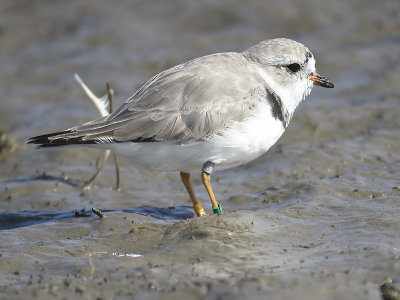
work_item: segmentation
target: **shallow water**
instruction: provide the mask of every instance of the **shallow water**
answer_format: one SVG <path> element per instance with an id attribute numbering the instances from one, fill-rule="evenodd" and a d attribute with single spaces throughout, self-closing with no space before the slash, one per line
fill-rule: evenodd
<path id="1" fill-rule="evenodd" d="M 0 166 L 0 299 L 40 298 L 163 299 L 379 299 L 379 284 L 389 276 L 400 287 L 400 117 L 400 20 L 400 4 L 395 0 L 381 1 L 378 6 L 375 1 L 303 1 L 300 6 L 296 1 L 213 1 L 120 1 L 116 4 L 87 1 L 3 1 L 0 5 L 0 91 Z M 316 89 L 299 108 L 281 140 L 265 155 L 252 163 L 213 175 L 214 192 L 225 210 L 221 216 L 211 215 L 210 205 L 198 174 L 192 174 L 195 190 L 209 214 L 206 218 L 193 218 L 190 202 L 178 174 L 154 173 L 139 169 L 121 157 L 121 191 L 115 191 L 115 167 L 109 162 L 96 182 L 87 189 L 79 188 L 94 174 L 97 151 L 81 148 L 36 150 L 25 142 L 28 137 L 69 127 L 98 117 L 97 112 L 72 77 L 75 72 L 99 95 L 104 94 L 107 81 L 117 91 L 114 98 L 117 106 L 150 76 L 166 68 L 199 56 L 222 51 L 241 51 L 263 39 L 287 36 L 306 44 L 316 57 L 318 71 L 335 82 L 335 89 Z M 105 213 L 106 219 L 101 220 L 89 210 L 95 206 Z"/>

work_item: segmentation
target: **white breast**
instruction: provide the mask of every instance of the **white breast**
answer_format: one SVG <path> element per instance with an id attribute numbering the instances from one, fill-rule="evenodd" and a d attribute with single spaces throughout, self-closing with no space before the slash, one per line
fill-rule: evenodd
<path id="1" fill-rule="evenodd" d="M 208 161 L 212 161 L 216 164 L 215 169 L 220 170 L 228 169 L 248 162 L 258 157 L 267 151 L 279 138 L 284 133 L 284 128 L 282 122 L 273 117 L 271 107 L 266 99 L 255 108 L 253 116 L 242 122 L 237 122 L 233 123 L 220 135 L 215 135 L 208 140 L 202 141 L 197 141 L 179 145 L 161 142 L 107 144 L 110 149 L 118 154 L 132 158 L 134 162 L 143 167 L 148 169 L 162 171 L 200 171 L 204 163 Z"/>
<path id="2" fill-rule="evenodd" d="M 274 145 L 283 133 L 285 129 L 281 121 L 273 117 L 271 106 L 266 99 L 256 107 L 254 115 L 250 118 L 243 122 L 239 122 L 225 131 L 223 136 L 214 137 L 212 140 L 217 146 L 223 149 L 216 154 L 213 162 L 220 165 L 219 169 L 227 169 L 250 161 L 258 157 L 268 151 L 271 146 Z"/>

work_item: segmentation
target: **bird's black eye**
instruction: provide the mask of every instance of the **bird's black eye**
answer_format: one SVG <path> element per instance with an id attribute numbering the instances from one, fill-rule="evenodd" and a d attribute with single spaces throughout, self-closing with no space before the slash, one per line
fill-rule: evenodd
<path id="1" fill-rule="evenodd" d="M 286 65 L 286 68 L 290 71 L 294 73 L 298 72 L 300 70 L 301 66 L 297 63 L 293 63 L 293 64 Z"/>

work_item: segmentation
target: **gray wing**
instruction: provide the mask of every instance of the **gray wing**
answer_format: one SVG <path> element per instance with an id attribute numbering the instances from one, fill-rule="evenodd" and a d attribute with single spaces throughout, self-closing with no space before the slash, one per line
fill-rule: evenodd
<path id="1" fill-rule="evenodd" d="M 149 80 L 131 97 L 113 113 L 106 117 L 71 129 L 85 140 L 91 140 L 138 141 L 159 140 L 175 142 L 183 142 L 189 140 L 205 139 L 210 136 L 219 132 L 228 126 L 230 122 L 243 120 L 250 116 L 254 107 L 266 94 L 265 89 L 244 56 L 238 53 L 222 53 L 202 57 L 177 66 L 160 73 Z"/>

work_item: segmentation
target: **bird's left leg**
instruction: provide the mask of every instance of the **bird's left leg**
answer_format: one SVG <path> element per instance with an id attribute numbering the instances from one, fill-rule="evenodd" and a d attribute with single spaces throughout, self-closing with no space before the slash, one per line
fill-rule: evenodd
<path id="1" fill-rule="evenodd" d="M 183 172 L 181 171 L 180 173 L 182 181 L 186 188 L 193 203 L 193 207 L 198 217 L 199 216 L 204 216 L 205 214 L 205 212 L 200 202 L 199 203 L 192 187 L 190 179 L 190 173 Z"/>
<path id="2" fill-rule="evenodd" d="M 223 212 L 222 211 L 222 207 L 217 202 L 214 195 L 211 185 L 211 174 L 215 165 L 215 164 L 209 161 L 203 165 L 201 177 L 202 177 L 202 181 L 206 189 L 212 203 L 212 207 L 214 214 Z"/>

